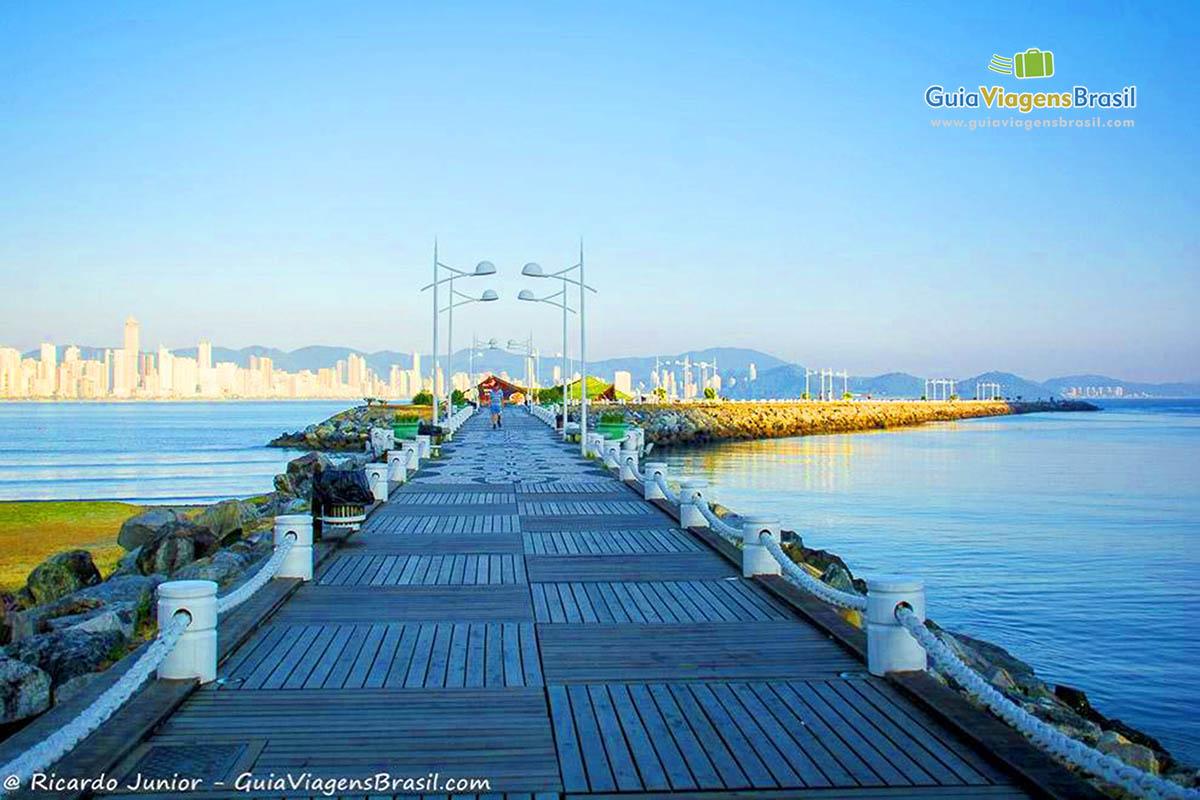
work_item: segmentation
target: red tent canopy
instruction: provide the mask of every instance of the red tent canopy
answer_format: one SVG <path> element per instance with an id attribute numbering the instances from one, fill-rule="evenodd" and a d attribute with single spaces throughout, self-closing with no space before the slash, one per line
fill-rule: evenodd
<path id="1" fill-rule="evenodd" d="M 481 399 L 490 398 L 492 392 L 498 390 L 502 392 L 505 400 L 509 400 L 515 395 L 525 396 L 528 392 L 525 388 L 493 375 L 489 375 L 477 384 L 477 396 Z"/>

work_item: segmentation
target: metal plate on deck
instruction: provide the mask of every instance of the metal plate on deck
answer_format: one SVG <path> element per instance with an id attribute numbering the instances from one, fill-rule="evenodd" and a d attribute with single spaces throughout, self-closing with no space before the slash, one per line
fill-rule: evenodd
<path id="1" fill-rule="evenodd" d="M 174 778 L 199 779 L 203 787 L 210 788 L 216 783 L 232 781 L 237 775 L 249 769 L 266 743 L 260 741 L 231 743 L 143 744 L 129 755 L 115 774 L 120 776 L 119 784 L 123 787 L 137 783 L 140 775 L 141 786 L 148 781 L 164 780 Z"/>

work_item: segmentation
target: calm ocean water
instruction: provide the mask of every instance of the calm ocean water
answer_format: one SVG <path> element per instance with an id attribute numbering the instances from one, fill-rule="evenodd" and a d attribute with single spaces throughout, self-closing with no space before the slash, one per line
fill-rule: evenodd
<path id="1" fill-rule="evenodd" d="M 1200 486 L 1200 401 L 1114 401 L 1095 414 L 1045 414 L 940 424 L 888 432 L 810 437 L 719 445 L 667 454 L 675 472 L 709 479 L 716 499 L 737 511 L 778 515 L 785 529 L 797 530 L 808 545 L 840 554 L 858 575 L 897 571 L 925 579 L 931 619 L 1002 645 L 1035 666 L 1043 678 L 1084 688 L 1097 707 L 1153 734 L 1185 761 L 1200 762 Z"/>
<path id="2" fill-rule="evenodd" d="M 283 430 L 296 430 L 352 405 L 349 401 L 286 402 L 130 403 L 0 403 L 0 500 L 113 499 L 155 503 L 204 502 L 271 491 L 274 478 L 298 452 L 262 446 Z"/>

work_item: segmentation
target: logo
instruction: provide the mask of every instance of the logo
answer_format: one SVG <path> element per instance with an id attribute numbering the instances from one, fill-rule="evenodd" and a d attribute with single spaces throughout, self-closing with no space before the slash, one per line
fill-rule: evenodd
<path id="1" fill-rule="evenodd" d="M 1018 53 L 1009 58 L 993 54 L 987 69 L 1002 74 L 1015 75 L 1018 79 L 1039 78 L 1046 78 L 1054 75 L 1054 60 L 1053 53 L 1049 51 L 1043 51 L 1037 48 L 1030 48 L 1023 53 Z"/>
<path id="2" fill-rule="evenodd" d="M 1047 86 L 1044 90 L 1034 91 L 1010 91 L 999 85 L 980 85 L 974 91 L 961 84 L 955 89 L 947 89 L 944 84 L 931 84 L 925 91 L 924 97 L 927 107 L 941 109 L 976 109 L 1013 110 L 1025 115 L 1045 110 L 1076 109 L 1131 109 L 1137 107 L 1137 85 L 1129 85 L 1115 91 L 1094 91 L 1082 84 L 1059 87 Z M 1014 54 L 1011 58 L 993 53 L 987 67 L 990 71 L 1019 79 L 1052 78 L 1057 74 L 1054 53 L 1034 47 Z"/>

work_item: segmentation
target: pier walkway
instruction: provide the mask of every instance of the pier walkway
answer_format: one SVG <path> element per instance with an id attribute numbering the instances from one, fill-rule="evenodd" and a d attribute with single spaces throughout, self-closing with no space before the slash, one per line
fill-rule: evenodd
<path id="1" fill-rule="evenodd" d="M 745 580 L 729 560 L 659 509 L 523 412 L 509 412 L 502 430 L 491 430 L 483 413 L 473 418 L 430 464 L 379 508 L 220 668 L 219 680 L 192 693 L 122 765 L 121 773 L 202 776 L 206 787 L 187 796 L 313 796 L 311 791 L 225 792 L 212 786 L 242 773 L 341 778 L 376 774 L 487 779 L 492 797 L 553 798 L 583 796 L 803 797 L 974 800 L 1027 797 L 1008 775 L 887 681 L 868 676 L 863 661 L 755 580 Z"/>

